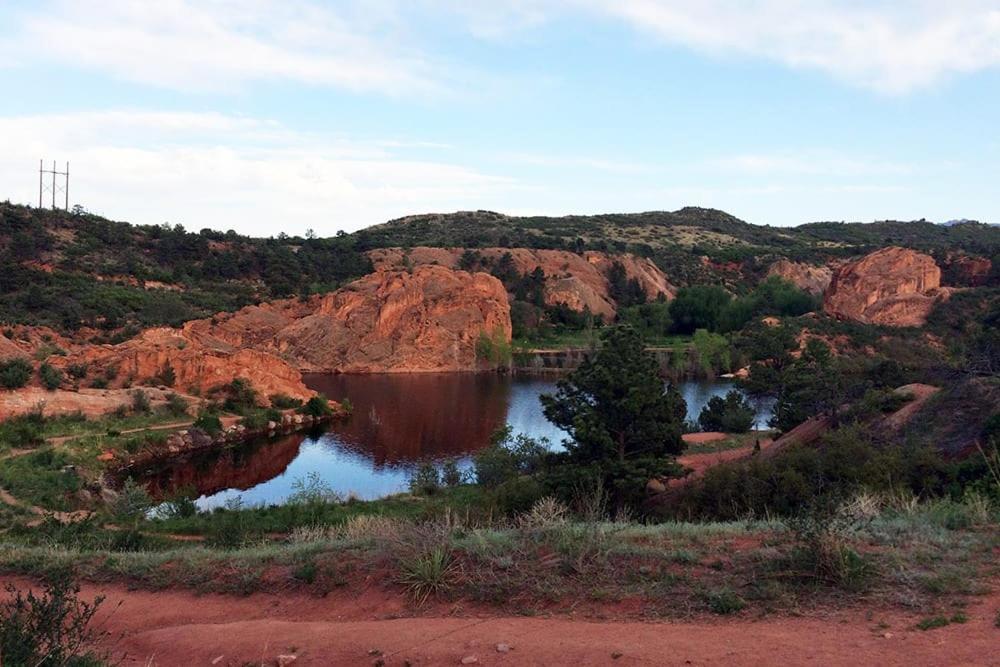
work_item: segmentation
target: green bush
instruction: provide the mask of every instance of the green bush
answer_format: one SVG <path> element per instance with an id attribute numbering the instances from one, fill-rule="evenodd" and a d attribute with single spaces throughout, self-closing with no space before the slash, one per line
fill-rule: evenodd
<path id="1" fill-rule="evenodd" d="M 131 392 L 132 402 L 131 407 L 133 412 L 137 414 L 147 414 L 151 412 L 151 407 L 149 399 L 144 390 L 137 389 Z"/>
<path id="2" fill-rule="evenodd" d="M 317 417 L 327 416 L 334 413 L 326 397 L 321 394 L 317 394 L 309 399 L 298 411 L 302 414 Z"/>
<path id="3" fill-rule="evenodd" d="M 14 358 L 0 362 L 0 385 L 7 389 L 16 389 L 24 387 L 31 378 L 33 370 L 29 360 L 22 358 Z"/>
<path id="4" fill-rule="evenodd" d="M 720 431 L 726 433 L 744 433 L 750 430 L 755 420 L 755 411 L 740 391 L 731 389 L 724 397 L 713 396 L 703 409 L 698 418 L 701 428 L 706 431 Z"/>
<path id="5" fill-rule="evenodd" d="M 234 378 L 226 388 L 226 392 L 227 396 L 224 403 L 224 408 L 228 411 L 242 413 L 246 410 L 256 408 L 258 401 L 258 397 L 256 391 L 248 380 L 241 378 Z"/>
<path id="6" fill-rule="evenodd" d="M 411 493 L 422 495 L 432 495 L 436 493 L 440 490 L 441 486 L 440 474 L 436 467 L 430 463 L 426 463 L 421 465 L 411 477 L 409 481 L 409 486 Z"/>
<path id="7" fill-rule="evenodd" d="M 303 401 L 300 399 L 294 398 L 287 395 L 278 393 L 268 396 L 271 406 L 277 409 L 282 410 L 298 408 L 303 405 Z"/>
<path id="8" fill-rule="evenodd" d="M 490 446 L 476 453 L 474 460 L 474 475 L 477 483 L 488 488 L 494 488 L 520 475 L 534 473 L 540 469 L 543 459 L 548 450 L 546 441 L 539 441 L 522 434 L 514 436 L 510 426 L 505 426 L 493 434 Z"/>
<path id="9" fill-rule="evenodd" d="M 104 664 L 103 655 L 97 653 L 95 646 L 101 634 L 91 627 L 93 619 L 104 600 L 104 596 L 99 596 L 89 603 L 79 600 L 79 587 L 64 574 L 44 584 L 43 593 L 39 596 L 30 590 L 25 594 L 13 584 L 6 585 L 7 599 L 0 604 L 0 654 L 4 664 L 13 667 L 41 666 L 94 667 Z"/>
<path id="10" fill-rule="evenodd" d="M 46 362 L 41 364 L 39 368 L 39 377 L 42 384 L 47 390 L 52 391 L 58 389 L 63 380 L 63 373 Z"/>
<path id="11" fill-rule="evenodd" d="M 193 425 L 194 427 L 199 429 L 212 436 L 219 434 L 222 430 L 222 424 L 218 415 L 203 410 L 198 416 Z"/>
<path id="12" fill-rule="evenodd" d="M 67 371 L 69 375 L 75 379 L 81 379 L 85 378 L 88 372 L 89 368 L 88 364 L 82 362 L 80 363 L 72 363 L 67 366 Z"/>

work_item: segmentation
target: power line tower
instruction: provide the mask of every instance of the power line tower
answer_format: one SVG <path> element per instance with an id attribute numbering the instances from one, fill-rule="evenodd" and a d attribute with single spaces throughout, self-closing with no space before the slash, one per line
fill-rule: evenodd
<path id="1" fill-rule="evenodd" d="M 53 165 L 51 170 L 44 170 L 44 161 L 40 159 L 39 178 L 39 208 L 44 208 L 43 196 L 45 192 L 51 192 L 51 206 L 53 210 L 57 209 L 56 197 L 58 192 L 64 194 L 64 210 L 69 210 L 68 202 L 69 180 L 69 165 L 67 161 L 65 171 L 61 172 L 57 170 L 56 162 L 53 160 Z M 51 175 L 51 184 L 48 186 L 45 182 L 46 175 Z M 57 177 L 63 176 L 62 185 L 58 184 Z"/>

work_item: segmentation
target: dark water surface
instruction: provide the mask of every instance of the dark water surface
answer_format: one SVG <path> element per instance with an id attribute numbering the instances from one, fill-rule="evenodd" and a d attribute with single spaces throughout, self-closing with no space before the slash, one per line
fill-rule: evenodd
<path id="1" fill-rule="evenodd" d="M 231 451 L 209 453 L 160 471 L 148 479 L 151 490 L 164 495 L 183 488 L 195 490 L 200 508 L 212 508 L 238 497 L 244 504 L 281 503 L 293 492 L 294 483 L 314 473 L 335 491 L 370 499 L 404 490 L 413 471 L 422 463 L 457 458 L 463 467 L 470 465 L 470 455 L 488 444 L 491 433 L 508 423 L 515 432 L 548 439 L 557 445 L 565 435 L 544 417 L 538 395 L 556 390 L 554 378 L 452 373 L 407 375 L 308 375 L 307 385 L 335 400 L 349 398 L 355 411 L 349 420 L 332 424 L 326 432 L 288 436 Z M 688 405 L 688 419 L 694 419 L 711 396 L 725 394 L 732 386 L 728 381 L 683 382 L 681 389 Z"/>

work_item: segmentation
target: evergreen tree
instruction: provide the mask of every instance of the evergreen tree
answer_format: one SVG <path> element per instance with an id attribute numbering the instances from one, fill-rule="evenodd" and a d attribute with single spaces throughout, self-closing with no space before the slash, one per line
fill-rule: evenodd
<path id="1" fill-rule="evenodd" d="M 641 336 L 629 325 L 610 328 L 602 337 L 602 347 L 567 378 L 559 382 L 556 394 L 541 396 L 546 417 L 570 435 L 564 452 L 553 456 L 547 479 L 554 492 L 561 495 L 572 494 L 577 487 L 592 488 L 595 483 L 601 485 L 617 506 L 631 505 L 641 500 L 645 484 L 650 478 L 674 475 L 678 470 L 673 458 L 683 450 L 682 426 L 686 413 L 686 403 L 674 387 L 665 388 L 655 358 L 645 350 Z"/>

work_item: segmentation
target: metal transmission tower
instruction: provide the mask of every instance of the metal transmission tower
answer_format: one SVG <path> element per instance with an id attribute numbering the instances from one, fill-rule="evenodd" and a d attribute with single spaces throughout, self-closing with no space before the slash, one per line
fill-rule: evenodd
<path id="1" fill-rule="evenodd" d="M 65 171 L 59 172 L 54 160 L 52 170 L 45 170 L 43 160 L 40 160 L 39 177 L 39 208 L 44 208 L 43 196 L 45 192 L 51 192 L 51 197 L 52 209 L 57 209 L 56 196 L 58 191 L 64 194 L 64 209 L 69 211 L 68 201 L 69 179 L 69 165 L 67 161 Z M 51 185 L 46 185 L 45 180 L 45 175 L 51 175 Z M 60 176 L 64 177 L 62 186 L 59 184 L 56 178 Z"/>

